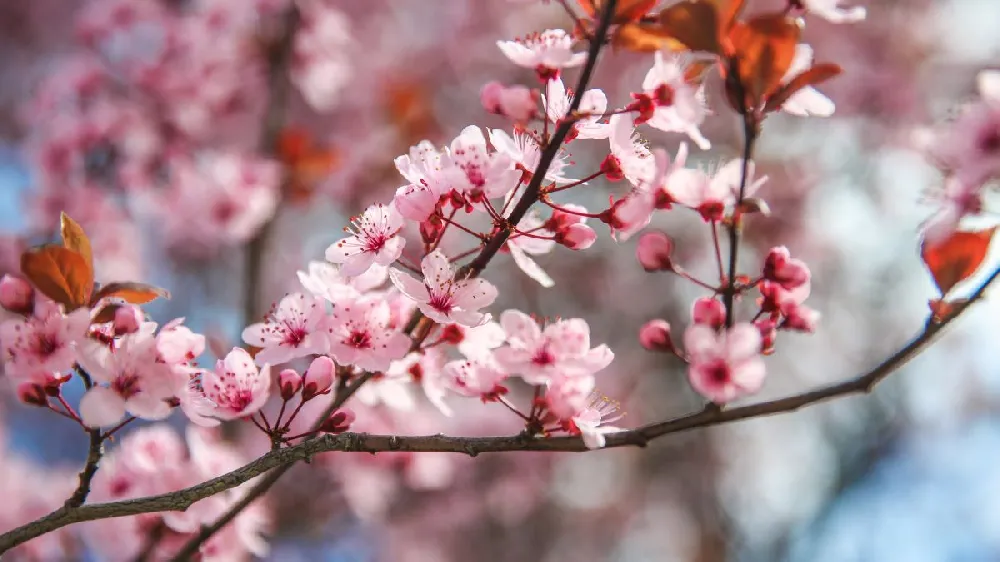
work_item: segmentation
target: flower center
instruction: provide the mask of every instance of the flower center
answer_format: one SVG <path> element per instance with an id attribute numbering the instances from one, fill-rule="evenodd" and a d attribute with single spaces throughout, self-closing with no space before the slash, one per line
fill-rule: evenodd
<path id="1" fill-rule="evenodd" d="M 123 373 L 114 379 L 111 385 L 112 389 L 123 398 L 127 399 L 135 395 L 140 391 L 139 383 L 139 377 L 133 373 Z"/>
<path id="2" fill-rule="evenodd" d="M 35 346 L 37 354 L 44 357 L 52 355 L 59 347 L 57 340 L 52 334 L 39 334 L 36 339 Z"/>
<path id="3" fill-rule="evenodd" d="M 724 362 L 720 361 L 713 364 L 706 369 L 707 376 L 713 383 L 722 384 L 728 382 L 730 379 L 730 371 L 729 366 Z"/>
<path id="4" fill-rule="evenodd" d="M 437 294 L 432 294 L 428 304 L 433 308 L 447 315 L 452 310 L 453 306 L 451 296 L 449 293 L 441 293 Z"/>
<path id="5" fill-rule="evenodd" d="M 371 348 L 372 344 L 370 335 L 368 332 L 360 331 L 353 331 L 347 340 L 349 346 L 359 349 L 366 349 Z"/>

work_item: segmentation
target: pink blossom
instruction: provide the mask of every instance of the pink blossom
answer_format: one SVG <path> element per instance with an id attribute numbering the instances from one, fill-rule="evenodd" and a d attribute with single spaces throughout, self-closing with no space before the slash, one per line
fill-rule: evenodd
<path id="1" fill-rule="evenodd" d="M 490 153 L 487 148 L 486 139 L 481 129 L 475 126 L 468 126 L 451 143 L 449 153 L 451 164 L 446 170 L 446 175 L 449 185 L 460 192 L 478 191 L 490 198 L 502 197 L 517 185 L 521 175 L 514 167 L 510 156 L 501 152 Z"/>
<path id="2" fill-rule="evenodd" d="M 483 86 L 480 95 L 480 99 L 483 106 L 489 112 L 505 116 L 517 122 L 525 122 L 535 117 L 538 112 L 538 93 L 524 86 L 517 85 L 508 87 L 496 81 L 491 81 Z"/>
<path id="3" fill-rule="evenodd" d="M 180 365 L 192 361 L 204 352 L 206 341 L 205 336 L 192 331 L 186 326 L 182 325 L 183 317 L 172 321 L 163 326 L 157 335 L 157 348 L 160 360 L 169 365 Z"/>
<path id="4" fill-rule="evenodd" d="M 615 356 L 605 344 L 591 349 L 589 327 L 583 319 L 565 319 L 549 324 L 543 331 L 535 320 L 522 312 L 511 309 L 501 315 L 500 322 L 507 336 L 507 346 L 498 349 L 493 353 L 499 365 L 507 372 L 518 375 L 530 384 L 545 384 L 557 378 L 568 377 L 589 376 L 607 367 Z"/>
<path id="5" fill-rule="evenodd" d="M 63 313 L 61 306 L 47 299 L 40 299 L 36 302 L 33 315 L 27 318 L 14 318 L 0 324 L 0 336 L 6 373 L 15 377 L 26 377 L 42 372 L 57 372 L 69 370 L 77 360 L 77 344 L 84 339 L 90 322 L 90 309 L 79 309 L 67 315 Z"/>
<path id="6" fill-rule="evenodd" d="M 639 333 L 639 340 L 641 345 L 646 349 L 650 351 L 658 351 L 675 353 L 675 348 L 671 338 L 671 328 L 667 321 L 660 319 L 654 319 L 643 325 Z"/>
<path id="7" fill-rule="evenodd" d="M 781 106 L 782 110 L 793 115 L 806 116 L 828 117 L 834 113 L 835 105 L 830 99 L 811 86 L 807 86 L 797 91 Z M 792 62 L 782 79 L 784 85 L 810 68 L 813 60 L 813 52 L 812 47 L 806 44 L 797 44 Z"/>
<path id="8" fill-rule="evenodd" d="M 675 200 L 679 203 L 699 212 L 706 221 L 720 221 L 724 216 L 726 208 L 734 204 L 738 195 L 742 166 L 742 160 L 734 159 L 725 164 L 712 177 L 700 170 L 685 168 L 674 171 L 667 176 L 666 183 Z M 754 167 L 751 161 L 748 171 L 748 177 L 743 193 L 745 197 L 752 196 L 761 185 L 767 180 L 766 176 L 755 180 L 753 173 Z"/>
<path id="9" fill-rule="evenodd" d="M 478 278 L 456 280 L 449 259 L 437 250 L 427 255 L 422 261 L 421 269 L 425 279 L 421 282 L 408 274 L 396 269 L 390 270 L 390 278 L 397 289 L 416 303 L 421 311 L 434 321 L 444 324 L 457 323 L 472 327 L 480 325 L 489 320 L 489 314 L 477 312 L 482 308 L 491 304 L 497 296 L 497 289 L 485 280 Z"/>
<path id="10" fill-rule="evenodd" d="M 327 318 L 323 302 L 316 297 L 308 297 L 300 293 L 292 293 L 284 297 L 263 323 L 258 323 L 248 326 L 242 333 L 242 341 L 263 349 L 255 356 L 258 365 L 283 363 L 299 357 L 303 357 L 316 353 L 325 353 L 327 349 L 326 326 Z"/>
<path id="11" fill-rule="evenodd" d="M 422 186 L 428 189 L 434 196 L 439 196 L 451 190 L 444 171 L 452 165 L 451 155 L 440 152 L 430 141 L 425 140 L 410 148 L 409 153 L 395 158 L 394 165 L 403 177 L 414 187 Z"/>
<path id="12" fill-rule="evenodd" d="M 685 346 L 689 362 L 689 380 L 694 389 L 708 399 L 719 404 L 730 402 L 742 396 L 757 392 L 763 384 L 765 376 L 765 366 L 760 356 L 762 340 L 759 331 L 752 324 L 740 323 L 725 331 L 717 333 L 714 329 L 702 324 L 691 325 L 685 332 Z"/>
<path id="13" fill-rule="evenodd" d="M 513 137 L 501 129 L 490 129 L 489 134 L 490 142 L 499 153 L 508 157 L 516 164 L 518 168 L 531 174 L 537 169 L 541 158 L 541 149 L 535 140 L 529 135 L 515 131 Z M 569 183 L 576 180 L 565 177 L 565 169 L 568 165 L 565 154 L 557 154 L 550 164 L 545 176 L 546 180 L 558 183 Z"/>
<path id="14" fill-rule="evenodd" d="M 683 169 L 688 154 L 687 143 L 681 143 L 673 163 L 665 150 L 659 149 L 652 150 L 653 164 L 652 176 L 639 179 L 638 183 L 634 183 L 631 192 L 614 208 L 615 218 L 620 224 L 617 234 L 621 240 L 626 240 L 649 224 L 654 212 L 659 209 L 669 209 L 675 201 L 666 180 L 675 172 Z"/>
<path id="15" fill-rule="evenodd" d="M 797 289 L 810 282 L 811 275 L 808 267 L 802 260 L 791 258 L 787 247 L 779 246 L 771 249 L 765 259 L 763 270 L 763 278 L 780 284 L 785 290 L 790 291 Z"/>
<path id="16" fill-rule="evenodd" d="M 424 349 L 420 352 L 410 353 L 399 361 L 394 361 L 386 372 L 387 378 L 396 378 L 409 377 L 412 381 L 419 383 L 428 401 L 438 409 L 444 416 L 451 417 L 454 411 L 443 401 L 450 386 L 449 378 L 444 371 L 446 360 L 445 353 L 438 347 Z M 450 324 L 446 329 L 458 328 L 462 330 L 466 329 L 456 324 Z M 484 326 L 492 325 L 489 323 Z"/>
<path id="17" fill-rule="evenodd" d="M 554 379 L 546 388 L 544 397 L 546 408 L 561 421 L 566 422 L 577 416 L 586 410 L 590 403 L 591 394 L 594 390 L 596 382 L 593 376 L 566 377 Z"/>
<path id="18" fill-rule="evenodd" d="M 388 368 L 391 361 L 400 359 L 406 355 L 411 343 L 409 337 L 397 329 L 390 327 L 390 306 L 382 297 L 363 297 L 352 302 L 348 301 L 342 302 L 334 307 L 333 314 L 328 330 L 330 340 L 329 351 L 340 365 L 354 365 L 359 368 L 374 371 L 382 371 Z"/>
<path id="19" fill-rule="evenodd" d="M 306 401 L 320 395 L 328 393 L 334 381 L 336 364 L 328 356 L 321 356 L 313 359 L 302 378 L 302 390 L 303 400 Z"/>
<path id="20" fill-rule="evenodd" d="M 285 369 L 280 372 L 278 382 L 281 397 L 285 401 L 289 401 L 302 389 L 303 383 L 303 378 L 293 369 Z"/>
<path id="21" fill-rule="evenodd" d="M 854 23 L 866 19 L 866 8 L 859 6 L 845 8 L 840 6 L 845 0 L 798 0 L 798 2 L 806 11 L 835 24 L 844 23 Z"/>
<path id="22" fill-rule="evenodd" d="M 621 404 L 595 393 L 590 396 L 590 404 L 581 412 L 572 418 L 573 424 L 583 439 L 585 446 L 592 450 L 604 447 L 606 443 L 606 435 L 622 431 L 621 428 L 605 425 L 620 420 L 625 414 L 618 414 Z"/>
<path id="23" fill-rule="evenodd" d="M 376 204 L 369 207 L 361 217 L 352 220 L 353 234 L 330 246 L 325 253 L 328 261 L 341 265 L 340 274 L 351 278 L 366 272 L 374 263 L 383 266 L 391 265 L 401 254 L 406 240 L 398 235 L 403 226 L 403 218 L 394 207 L 381 204 Z"/>
<path id="24" fill-rule="evenodd" d="M 365 273 L 349 278 L 342 275 L 339 268 L 327 262 L 311 261 L 308 267 L 308 272 L 298 271 L 297 275 L 301 284 L 308 292 L 329 302 L 335 304 L 342 300 L 358 298 L 363 294 L 381 287 L 386 281 L 388 277 L 388 268 L 374 263 Z"/>
<path id="25" fill-rule="evenodd" d="M 351 22 L 328 2 L 310 0 L 301 2 L 302 23 L 294 38 L 294 55 L 291 70 L 291 78 L 309 104 L 319 112 L 330 111 L 340 99 L 341 93 L 350 82 L 353 75 L 350 50 L 353 42 L 351 35 Z"/>
<path id="26" fill-rule="evenodd" d="M 157 342 L 150 328 L 120 337 L 111 353 L 79 358 L 97 385 L 87 391 L 80 403 L 80 413 L 84 423 L 90 427 L 106 427 L 118 423 L 127 412 L 137 417 L 153 420 L 163 419 L 171 413 L 171 407 L 167 400 L 176 396 L 180 393 L 185 381 L 172 371 L 171 366 L 159 360 Z"/>
<path id="27" fill-rule="evenodd" d="M 655 55 L 653 67 L 647 72 L 643 82 L 643 90 L 650 94 L 655 94 L 658 89 L 665 89 L 669 94 L 670 104 L 657 104 L 652 117 L 647 122 L 651 127 L 668 132 L 676 132 L 685 134 L 702 150 L 708 150 L 712 145 L 702 134 L 699 129 L 708 112 L 705 100 L 704 87 L 691 84 L 685 79 L 685 70 L 678 56 L 665 57 L 659 50 Z"/>
<path id="28" fill-rule="evenodd" d="M 145 319 L 141 309 L 135 305 L 125 305 L 116 309 L 113 318 L 113 330 L 116 335 L 122 335 L 137 332 Z"/>
<path id="29" fill-rule="evenodd" d="M 588 218 L 575 213 L 589 213 L 585 207 L 575 204 L 563 204 L 561 209 L 555 209 L 550 218 L 545 224 L 547 230 L 554 232 L 554 238 L 556 242 L 572 250 L 583 250 L 588 248 L 596 242 L 597 236 L 595 231 L 586 224 Z"/>
<path id="30" fill-rule="evenodd" d="M 578 111 L 579 113 L 589 115 L 574 122 L 572 136 L 583 139 L 606 139 L 609 134 L 609 125 L 598 122 L 607 110 L 607 97 L 601 89 L 591 89 L 584 92 Z M 546 83 L 547 96 L 542 96 L 543 104 L 546 109 L 547 117 L 551 123 L 557 125 L 565 118 L 571 104 L 571 100 L 563 81 L 558 77 Z"/>
<path id="31" fill-rule="evenodd" d="M 694 301 L 691 312 L 692 322 L 696 324 L 706 325 L 714 329 L 720 329 L 725 321 L 726 312 L 725 305 L 720 301 L 713 297 L 703 297 Z"/>
<path id="32" fill-rule="evenodd" d="M 507 389 L 500 384 L 509 376 L 490 357 L 482 357 L 474 360 L 460 360 L 447 363 L 444 367 L 444 372 L 450 383 L 450 389 L 459 394 L 471 397 L 480 397 L 484 400 L 488 400 L 494 396 L 507 393 Z"/>
<path id="33" fill-rule="evenodd" d="M 224 359 L 217 361 L 214 371 L 204 371 L 201 377 L 201 385 L 205 397 L 215 405 L 210 417 L 220 420 L 230 420 L 246 417 L 258 411 L 266 402 L 270 395 L 271 380 L 270 373 L 270 366 L 266 364 L 259 370 L 254 364 L 254 360 L 243 348 L 233 348 Z"/>
<path id="34" fill-rule="evenodd" d="M 647 272 L 661 271 L 672 271 L 674 267 L 671 258 L 674 245 L 672 239 L 664 233 L 659 231 L 651 231 L 643 234 L 639 239 L 636 249 L 636 255 L 639 262 Z"/>
<path id="35" fill-rule="evenodd" d="M 579 66 L 586 60 L 586 53 L 574 53 L 572 49 L 573 45 L 573 38 L 561 29 L 550 29 L 539 33 L 533 34 L 523 39 L 512 41 L 498 41 L 497 45 L 503 53 L 516 65 L 531 69 L 540 69 L 551 70 Z"/>
<path id="36" fill-rule="evenodd" d="M 617 113 L 609 119 L 609 140 L 611 154 L 617 159 L 618 164 L 625 176 L 633 186 L 639 187 L 651 185 L 655 177 L 657 164 L 652 153 L 641 140 L 635 132 L 634 126 L 628 117 Z"/>
<path id="37" fill-rule="evenodd" d="M 541 255 L 549 253 L 555 245 L 555 238 L 541 239 L 534 236 L 543 236 L 550 233 L 542 229 L 545 224 L 535 212 L 529 212 L 517 225 L 518 232 L 530 232 L 533 236 L 528 236 L 513 234 L 507 241 L 505 245 L 516 265 L 527 275 L 539 283 L 542 287 L 549 288 L 554 286 L 554 280 L 532 259 L 528 255 Z"/>
<path id="38" fill-rule="evenodd" d="M 402 217 L 419 222 L 425 221 L 434 211 L 441 195 L 425 184 L 409 184 L 398 188 L 393 201 L 393 205 Z"/>
<path id="39" fill-rule="evenodd" d="M 23 314 L 27 314 L 31 312 L 34 304 L 34 290 L 30 283 L 21 278 L 5 274 L 0 280 L 0 306 L 8 311 Z"/>

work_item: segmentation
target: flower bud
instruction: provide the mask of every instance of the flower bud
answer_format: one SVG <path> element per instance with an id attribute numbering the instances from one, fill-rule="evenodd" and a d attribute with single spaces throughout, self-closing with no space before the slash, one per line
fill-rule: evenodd
<path id="1" fill-rule="evenodd" d="M 25 404 L 44 407 L 48 404 L 48 398 L 43 387 L 35 382 L 25 382 L 17 386 L 17 394 L 19 399 Z"/>
<path id="2" fill-rule="evenodd" d="M 303 393 L 303 401 L 307 401 L 321 394 L 327 393 L 332 385 L 334 376 L 335 364 L 328 356 L 320 356 L 313 360 L 306 372 L 303 378 L 302 395 Z"/>
<path id="3" fill-rule="evenodd" d="M 4 275 L 0 281 L 0 306 L 9 311 L 21 314 L 30 314 L 33 308 L 34 298 L 34 289 L 26 280 L 9 275 Z"/>
<path id="4" fill-rule="evenodd" d="M 776 323 L 773 319 L 767 317 L 755 320 L 754 325 L 758 330 L 761 336 L 761 354 L 766 355 L 771 355 L 774 351 L 774 344 L 777 336 Z"/>
<path id="5" fill-rule="evenodd" d="M 595 243 L 597 236 L 595 230 L 584 224 L 572 224 L 567 228 L 557 233 L 556 238 L 557 242 L 572 250 L 583 250 L 588 248 Z"/>
<path id="6" fill-rule="evenodd" d="M 279 383 L 280 395 L 284 401 L 288 401 L 303 388 L 303 379 L 294 369 L 284 369 L 279 375 Z"/>
<path id="7" fill-rule="evenodd" d="M 117 336 L 134 333 L 138 331 L 144 319 L 142 312 L 136 305 L 124 305 L 117 308 L 114 313 L 113 324 L 114 333 Z"/>
<path id="8" fill-rule="evenodd" d="M 692 321 L 697 324 L 703 324 L 716 329 L 720 328 L 725 322 L 725 305 L 718 300 L 712 297 L 704 297 L 696 300 L 693 305 L 692 310 Z"/>
<path id="9" fill-rule="evenodd" d="M 529 88 L 518 85 L 508 87 L 496 81 L 491 81 L 482 87 L 480 100 L 484 108 L 491 113 L 502 115 L 519 122 L 525 122 L 535 117 L 538 112 L 538 106 L 537 93 Z"/>
<path id="10" fill-rule="evenodd" d="M 664 270 L 673 270 L 673 266 L 670 258 L 672 252 L 673 244 L 672 240 L 664 233 L 656 231 L 651 231 L 643 234 L 638 241 L 636 253 L 638 260 L 645 270 L 649 272 Z"/>
<path id="11" fill-rule="evenodd" d="M 669 323 L 661 319 L 656 319 L 648 322 L 640 328 L 639 337 L 641 345 L 646 349 L 650 351 L 677 353 L 673 343 L 671 337 L 671 329 Z"/>
<path id="12" fill-rule="evenodd" d="M 810 281 L 810 272 L 807 265 L 800 260 L 791 258 L 787 247 L 780 246 L 772 248 L 765 259 L 763 270 L 763 278 L 779 283 L 786 290 L 793 290 L 804 285 Z"/>
<path id="13" fill-rule="evenodd" d="M 353 411 L 347 408 L 343 408 L 335 412 L 319 426 L 319 431 L 327 433 L 342 433 L 348 431 L 355 419 L 355 415 Z"/>

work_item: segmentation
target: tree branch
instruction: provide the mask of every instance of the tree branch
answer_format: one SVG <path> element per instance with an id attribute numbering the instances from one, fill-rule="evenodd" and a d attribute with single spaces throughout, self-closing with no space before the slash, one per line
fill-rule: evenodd
<path id="1" fill-rule="evenodd" d="M 63 505 L 67 508 L 74 508 L 83 504 L 89 494 L 91 483 L 98 469 L 103 453 L 102 445 L 104 438 L 100 428 L 87 429 L 89 440 L 88 454 L 84 466 L 78 476 L 79 482 L 77 487 Z M 80 366 L 76 364 L 75 369 L 82 380 L 86 391 L 93 387 L 93 382 L 89 374 Z"/>
<path id="2" fill-rule="evenodd" d="M 0 554 L 35 537 L 78 522 L 164 511 L 184 510 L 196 502 L 237 486 L 269 470 L 310 458 L 319 453 L 335 451 L 372 453 L 398 451 L 421 452 L 452 452 L 475 456 L 481 453 L 512 451 L 548 451 L 583 452 L 588 450 L 580 437 L 535 438 L 525 435 L 493 437 L 411 436 L 395 436 L 347 433 L 338 435 L 325 435 L 288 448 L 272 451 L 238 469 L 200 484 L 171 493 L 117 502 L 84 505 L 73 508 L 64 507 L 49 515 L 0 535 Z M 1000 275 L 999 267 L 973 292 L 968 301 L 956 305 L 955 312 L 939 323 L 928 323 L 923 331 L 906 345 L 871 370 L 840 383 L 820 387 L 810 391 L 778 399 L 725 410 L 707 408 L 699 412 L 621 432 L 606 435 L 606 448 L 629 446 L 645 446 L 652 440 L 669 434 L 741 420 L 790 412 L 838 397 L 869 392 L 881 381 L 924 350 L 942 331 L 979 299 Z"/>

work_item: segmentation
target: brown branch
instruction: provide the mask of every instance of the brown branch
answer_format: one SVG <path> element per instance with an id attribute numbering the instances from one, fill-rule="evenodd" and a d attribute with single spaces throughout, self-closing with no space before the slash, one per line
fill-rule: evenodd
<path id="1" fill-rule="evenodd" d="M 104 438 L 99 427 L 87 430 L 89 441 L 88 453 L 84 467 L 78 475 L 78 486 L 64 504 L 65 508 L 74 508 L 83 504 L 89 494 L 91 483 L 98 469 L 103 453 L 102 445 Z M 76 364 L 75 369 L 82 380 L 86 391 L 93 387 L 93 382 L 89 374 L 80 366 Z"/>
<path id="2" fill-rule="evenodd" d="M 475 456 L 481 453 L 513 451 L 548 451 L 581 452 L 588 450 L 580 437 L 534 438 L 524 435 L 495 437 L 409 436 L 393 436 L 347 433 L 338 435 L 325 435 L 288 448 L 272 451 L 238 469 L 189 488 L 161 495 L 109 503 L 83 505 L 75 508 L 64 507 L 49 515 L 0 535 L 0 554 L 33 538 L 77 522 L 163 511 L 183 510 L 200 500 L 233 488 L 272 469 L 287 466 L 320 453 L 335 451 L 372 453 L 394 451 L 425 452 L 452 452 Z M 955 312 L 939 323 L 928 323 L 923 331 L 905 346 L 870 370 L 845 381 L 783 398 L 724 410 L 708 408 L 698 412 L 606 436 L 606 448 L 647 445 L 649 441 L 669 434 L 741 420 L 790 412 L 839 397 L 870 392 L 877 384 L 921 352 L 949 325 L 972 305 L 1000 275 L 999 267 L 978 287 L 967 301 L 956 305 Z"/>
<path id="3" fill-rule="evenodd" d="M 744 111 L 743 118 L 743 125 L 744 143 L 742 157 L 742 166 L 738 193 L 729 227 L 729 254 L 728 273 L 723 294 L 726 312 L 725 325 L 731 328 L 735 322 L 735 298 L 738 290 L 736 282 L 738 261 L 740 232 L 742 225 L 742 206 L 749 177 L 749 168 L 759 130 L 759 122 L 755 115 L 748 111 Z M 742 85 L 737 85 L 738 91 L 742 92 Z M 740 93 L 741 98 L 745 97 Z"/>
<path id="4" fill-rule="evenodd" d="M 291 86 L 288 76 L 288 64 L 292 57 L 295 31 L 299 24 L 300 14 L 296 6 L 292 5 L 285 14 L 281 35 L 269 51 L 267 63 L 267 86 L 269 97 L 263 120 L 261 136 L 259 143 L 260 150 L 266 154 L 274 154 L 285 118 Z M 245 323 L 250 324 L 256 320 L 260 293 L 260 285 L 264 253 L 273 228 L 274 216 L 271 216 L 258 230 L 248 242 L 245 249 L 244 287 L 242 309 Z"/>

